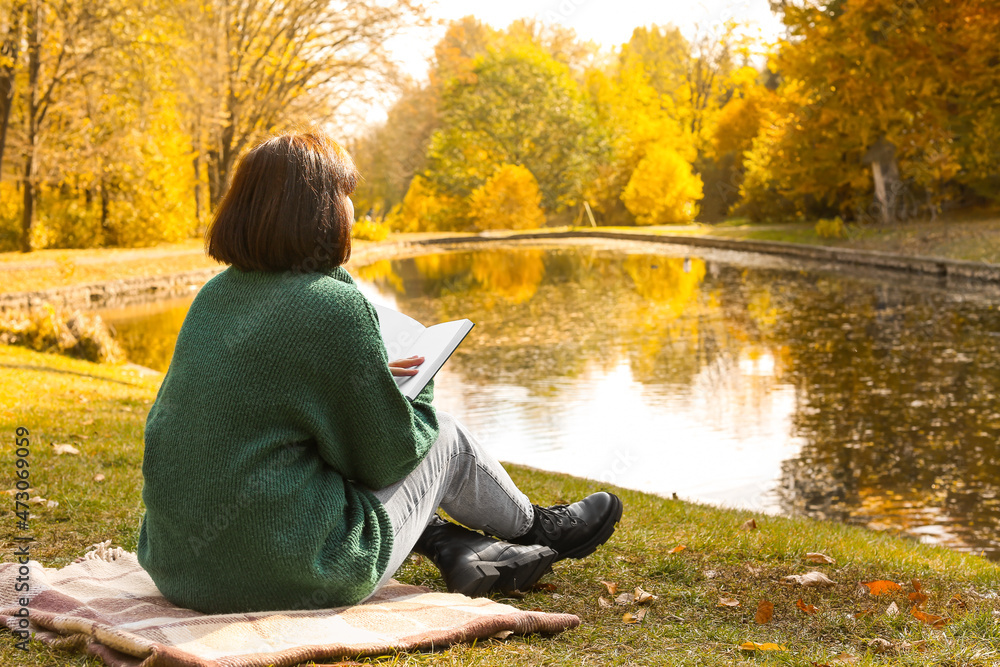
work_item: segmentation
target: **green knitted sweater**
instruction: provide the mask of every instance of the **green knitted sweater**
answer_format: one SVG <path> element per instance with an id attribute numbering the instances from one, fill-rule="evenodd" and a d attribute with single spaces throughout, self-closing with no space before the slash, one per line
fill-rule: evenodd
<path id="1" fill-rule="evenodd" d="M 374 309 L 342 266 L 324 273 L 249 272 L 230 267 L 207 282 L 195 298 L 181 328 L 171 363 L 146 421 L 142 495 L 145 507 L 137 548 L 139 562 L 166 598 L 178 605 L 209 613 L 332 607 L 356 603 L 370 594 L 387 566 L 394 537 L 388 515 L 371 491 L 399 481 L 417 466 L 439 434 L 431 383 L 412 403 L 402 395 L 392 377 Z"/>

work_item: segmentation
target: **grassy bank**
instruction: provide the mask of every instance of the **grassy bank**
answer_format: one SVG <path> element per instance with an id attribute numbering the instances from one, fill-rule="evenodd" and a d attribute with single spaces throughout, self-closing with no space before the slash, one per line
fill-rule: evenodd
<path id="1" fill-rule="evenodd" d="M 707 507 L 618 489 L 627 507 L 618 531 L 608 544 L 587 560 L 560 562 L 542 582 L 552 585 L 507 602 L 523 608 L 578 613 L 582 627 L 553 637 L 516 637 L 436 653 L 387 657 L 386 664 L 555 665 L 659 664 L 672 665 L 786 664 L 994 665 L 1000 660 L 1000 567 L 981 559 L 836 524 L 784 519 Z M 34 557 L 49 567 L 64 566 L 102 539 L 134 551 L 141 512 L 142 427 L 162 376 L 0 346 L 0 378 L 5 394 L 0 416 L 5 434 L 23 425 L 32 432 L 32 481 L 38 495 L 59 502 L 56 507 L 33 506 Z M 513 478 L 535 500 L 543 504 L 572 501 L 596 489 L 594 482 L 512 466 Z M 0 664 L 32 667 L 98 665 L 98 661 L 33 643 L 28 655 L 16 651 L 11 640 L 0 643 Z M 930 596 L 921 609 L 950 620 L 940 630 L 910 615 L 914 578 Z M 413 561 L 404 567 L 399 579 L 444 589 L 431 563 Z M 648 605 L 617 605 L 602 581 L 617 584 L 619 595 L 639 587 L 659 597 Z M 783 577 L 819 570 L 835 583 L 826 589 L 786 585 Z M 887 580 L 903 583 L 903 590 L 877 598 L 861 592 L 858 581 Z M 764 654 L 739 650 L 747 642 L 783 644 L 788 650 Z M 761 599 L 774 603 L 773 619 L 762 625 L 754 621 Z M 822 552 L 837 561 L 823 566 L 805 561 L 805 552 Z M 50 443 L 74 445 L 80 455 L 56 455 Z M 646 614 L 639 624 L 623 623 L 623 614 L 642 611 Z M 5 562 L 14 550 L 9 532 L 2 545 Z M 798 600 L 819 610 L 810 616 L 795 607 Z M 834 661 L 842 653 L 859 659 L 856 663 Z M 722 598 L 737 601 L 739 606 L 719 605 Z M 753 517 L 757 528 L 740 528 Z M 885 613 L 893 602 L 900 613 Z"/>
<path id="2" fill-rule="evenodd" d="M 203 242 L 197 238 L 180 243 L 167 244 L 146 248 L 48 249 L 30 253 L 10 252 L 0 253 L 0 293 L 15 293 L 84 284 L 99 283 L 120 279 L 170 275 L 199 269 L 220 267 L 219 263 L 205 255 Z M 369 241 L 354 239 L 354 254 L 360 255 L 375 243 Z M 428 234 L 407 235 L 418 239 Z"/>
<path id="3" fill-rule="evenodd" d="M 78 284 L 98 283 L 125 278 L 176 274 L 197 269 L 215 267 L 219 264 L 205 255 L 201 240 L 191 240 L 181 243 L 164 245 L 148 248 L 46 249 L 30 253 L 10 252 L 0 253 L 0 275 L 3 292 L 8 293 L 39 290 Z"/>
<path id="4" fill-rule="evenodd" d="M 815 233 L 815 221 L 778 224 L 750 224 L 739 219 L 715 225 L 700 224 L 673 226 L 614 228 L 619 231 L 648 232 L 664 234 L 697 235 L 750 240 L 774 241 L 887 252 L 913 256 L 930 256 L 967 261 L 1000 262 L 1000 217 L 995 213 L 980 212 L 942 218 L 935 221 L 921 220 L 885 225 L 873 225 L 859 228 L 848 226 L 850 231 L 847 238 L 824 238 Z"/>

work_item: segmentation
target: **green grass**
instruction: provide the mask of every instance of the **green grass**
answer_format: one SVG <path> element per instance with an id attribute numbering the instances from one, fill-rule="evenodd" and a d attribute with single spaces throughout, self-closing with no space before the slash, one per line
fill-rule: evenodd
<path id="1" fill-rule="evenodd" d="M 559 562 L 543 582 L 553 586 L 516 599 L 498 598 L 517 607 L 578 614 L 581 627 L 555 636 L 529 636 L 457 646 L 443 652 L 389 656 L 371 662 L 390 664 L 701 665 L 763 664 L 786 665 L 825 664 L 842 652 L 858 657 L 861 665 L 994 665 L 1000 663 L 999 566 L 979 558 L 834 523 L 787 519 L 708 507 L 616 488 L 626 504 L 623 519 L 611 541 L 588 559 Z M 141 514 L 142 425 L 159 383 L 159 376 L 144 376 L 123 367 L 101 365 L 12 347 L 0 347 L 0 378 L 5 396 L 0 415 L 9 438 L 18 425 L 31 429 L 31 477 L 39 495 L 59 502 L 58 508 L 32 509 L 33 556 L 48 567 L 64 566 L 102 539 L 134 551 Z M 599 487 L 591 481 L 510 466 L 515 482 L 542 505 L 576 500 Z M 27 655 L 13 649 L 13 636 L 1 634 L 0 664 L 45 667 L 99 665 L 98 660 L 33 642 Z M 639 586 L 657 596 L 640 625 L 624 625 L 622 615 L 636 607 L 600 607 L 599 596 L 609 598 L 602 581 L 616 582 L 623 592 Z M 944 629 L 936 629 L 909 616 L 910 579 L 918 579 L 930 596 L 926 611 L 952 619 Z M 400 580 L 443 590 L 441 579 L 430 562 L 413 560 L 397 575 Z M 813 570 L 825 572 L 837 585 L 824 590 L 785 586 L 782 577 Z M 860 594 L 858 582 L 885 579 L 905 583 L 904 593 L 878 598 Z M 737 649 L 745 641 L 784 643 L 787 653 L 754 656 Z M 764 626 L 753 622 L 759 600 L 774 602 L 774 619 Z M 836 559 L 835 565 L 811 565 L 802 559 L 806 551 L 820 551 Z M 891 654 L 875 654 L 868 649 L 875 639 L 884 639 L 899 649 Z M 54 455 L 49 443 L 74 443 L 81 455 Z M 821 609 L 815 616 L 805 616 L 794 607 L 798 598 Z M 3 561 L 13 559 L 12 532 L 3 541 Z M 720 596 L 740 600 L 739 608 L 718 607 Z M 739 530 L 749 517 L 757 520 L 757 530 Z M 895 617 L 883 613 L 892 601 L 902 612 Z M 3 460 L 13 471 L 13 456 L 8 446 Z M 958 593 L 965 607 L 948 602 Z M 106 475 L 103 482 L 93 481 L 97 472 Z M 925 641 L 923 652 L 911 647 Z"/>
<path id="2" fill-rule="evenodd" d="M 11 252 L 0 253 L 0 277 L 3 281 L 2 292 L 9 293 L 40 290 L 70 285 L 96 283 L 126 278 L 174 274 L 198 269 L 215 267 L 219 264 L 205 255 L 202 240 L 193 239 L 184 242 L 147 248 L 44 249 L 29 253 Z"/>
<path id="3" fill-rule="evenodd" d="M 973 211 L 940 218 L 936 221 L 920 220 L 862 227 L 853 226 L 849 222 L 850 236 L 843 239 L 820 237 L 815 231 L 815 221 L 783 223 L 753 224 L 741 217 L 714 224 L 693 223 L 689 225 L 645 227 L 602 227 L 597 229 L 644 233 L 679 235 L 696 235 L 762 241 L 774 241 L 881 251 L 914 256 L 931 256 L 970 261 L 1000 262 L 1000 218 L 995 211 Z M 577 227 L 582 231 L 591 228 Z"/>

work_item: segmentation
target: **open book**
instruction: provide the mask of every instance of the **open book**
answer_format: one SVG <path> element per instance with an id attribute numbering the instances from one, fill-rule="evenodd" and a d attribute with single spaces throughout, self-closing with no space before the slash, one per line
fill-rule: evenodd
<path id="1" fill-rule="evenodd" d="M 394 377 L 397 385 L 405 396 L 412 399 L 426 386 L 455 350 L 475 324 L 467 319 L 457 320 L 426 327 L 416 320 L 390 308 L 373 303 L 378 315 L 381 332 L 390 362 L 414 355 L 425 357 L 425 361 L 417 368 L 419 372 L 415 375 L 406 377 Z"/>

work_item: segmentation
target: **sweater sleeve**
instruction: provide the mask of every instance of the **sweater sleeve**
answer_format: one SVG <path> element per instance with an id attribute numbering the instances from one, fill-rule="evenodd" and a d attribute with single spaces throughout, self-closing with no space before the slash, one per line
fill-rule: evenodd
<path id="1" fill-rule="evenodd" d="M 391 373 L 375 310 L 364 296 L 354 288 L 342 291 L 339 339 L 348 352 L 338 356 L 347 366 L 337 370 L 339 377 L 336 412 L 339 434 L 350 447 L 328 446 L 321 440 L 319 444 L 320 455 L 339 472 L 371 489 L 379 489 L 401 480 L 419 464 L 438 436 L 438 420 L 432 404 L 434 383 L 429 383 L 412 402 L 401 393 Z"/>

